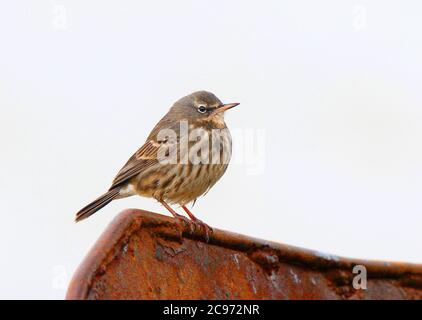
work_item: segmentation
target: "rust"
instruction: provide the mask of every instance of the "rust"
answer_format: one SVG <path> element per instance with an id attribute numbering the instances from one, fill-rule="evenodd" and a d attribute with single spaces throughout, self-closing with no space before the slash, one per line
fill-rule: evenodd
<path id="1" fill-rule="evenodd" d="M 67 292 L 67 299 L 422 299 L 422 266 L 414 264 L 349 259 L 254 238 L 216 229 L 207 243 L 204 234 L 201 230 L 193 230 L 188 226 L 166 216 L 139 210 L 129 209 L 118 215 L 99 239 L 75 273 Z M 368 278 L 367 289 L 355 289 L 352 284 L 354 276 L 353 269 L 357 264 L 365 266 Z"/>
<path id="2" fill-rule="evenodd" d="M 264 248 L 260 248 L 252 250 L 248 253 L 248 257 L 253 261 L 254 261 L 264 269 L 268 274 L 271 274 L 279 269 L 279 259 L 278 252 L 275 250 L 267 246 L 262 247 Z"/>

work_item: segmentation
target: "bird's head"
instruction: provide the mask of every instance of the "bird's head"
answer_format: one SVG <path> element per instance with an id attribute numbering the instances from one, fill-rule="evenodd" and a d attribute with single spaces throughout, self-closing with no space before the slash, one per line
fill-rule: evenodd
<path id="1" fill-rule="evenodd" d="M 182 120 L 183 118 L 196 125 L 208 125 L 214 127 L 221 128 L 225 127 L 224 116 L 224 112 L 240 104 L 236 103 L 223 104 L 213 93 L 205 91 L 198 91 L 182 98 L 175 103 L 170 110 L 169 114 L 174 118 Z"/>

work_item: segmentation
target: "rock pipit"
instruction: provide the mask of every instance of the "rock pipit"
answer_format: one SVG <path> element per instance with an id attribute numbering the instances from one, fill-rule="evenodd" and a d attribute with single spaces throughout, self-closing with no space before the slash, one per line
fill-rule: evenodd
<path id="1" fill-rule="evenodd" d="M 176 102 L 154 128 L 144 144 L 128 161 L 118 173 L 111 185 L 109 191 L 80 210 L 76 216 L 76 221 L 80 221 L 88 217 L 115 199 L 123 198 L 135 195 L 154 198 L 158 201 L 176 218 L 195 225 L 202 225 L 205 229 L 207 237 L 212 229 L 194 216 L 186 206 L 208 191 L 224 174 L 230 161 L 232 144 L 229 131 L 224 120 L 224 112 L 238 105 L 238 103 L 224 104 L 212 93 L 204 91 L 198 91 L 180 99 Z M 171 208 L 170 204 L 179 204 L 189 216 L 191 221 L 179 214 Z"/>

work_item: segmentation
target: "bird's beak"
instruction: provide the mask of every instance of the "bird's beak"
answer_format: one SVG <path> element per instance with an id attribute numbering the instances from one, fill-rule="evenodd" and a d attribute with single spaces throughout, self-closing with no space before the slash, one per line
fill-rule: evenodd
<path id="1" fill-rule="evenodd" d="M 229 104 L 225 104 L 218 106 L 216 110 L 215 109 L 215 113 L 219 113 L 224 112 L 234 107 L 235 107 L 241 103 L 231 103 Z"/>

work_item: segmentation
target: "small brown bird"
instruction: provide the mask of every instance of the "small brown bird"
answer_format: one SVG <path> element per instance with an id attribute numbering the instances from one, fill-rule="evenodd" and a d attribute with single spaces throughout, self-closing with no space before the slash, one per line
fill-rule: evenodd
<path id="1" fill-rule="evenodd" d="M 232 141 L 224 119 L 224 112 L 238 105 L 238 103 L 224 104 L 212 93 L 204 91 L 198 91 L 182 98 L 176 102 L 154 128 L 144 144 L 128 161 L 119 172 L 112 183 L 109 191 L 79 211 L 76 215 L 76 221 L 80 221 L 90 216 L 113 200 L 136 195 L 153 198 L 158 201 L 176 218 L 189 222 L 187 218 L 178 214 L 171 208 L 169 204 L 179 204 L 188 215 L 193 223 L 201 225 L 205 228 L 207 236 L 212 229 L 194 216 L 186 206 L 189 202 L 195 202 L 198 197 L 206 193 L 222 176 L 226 170 L 231 156 Z"/>

